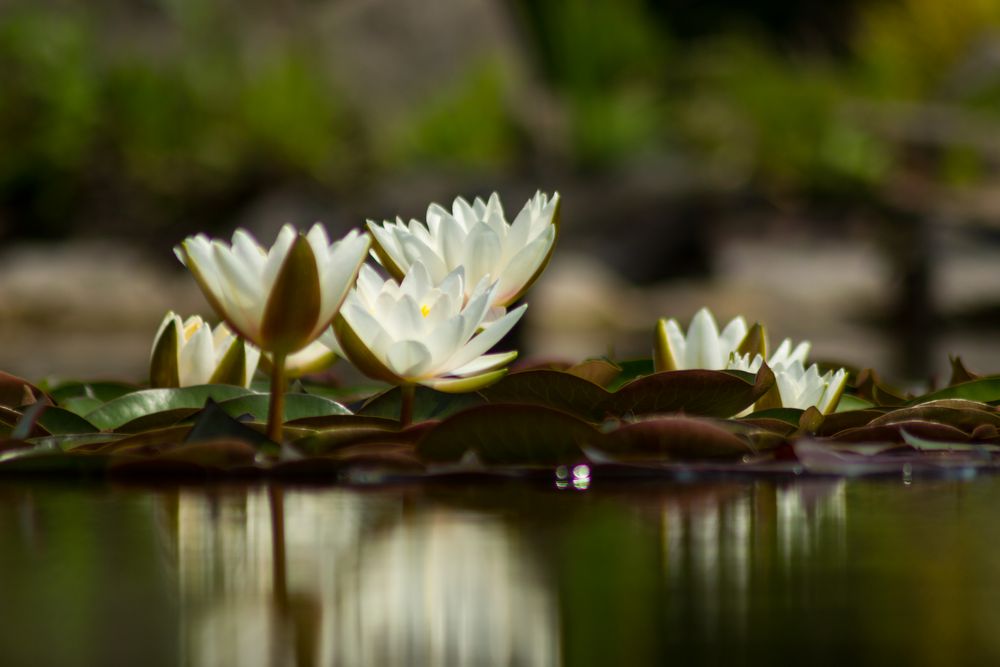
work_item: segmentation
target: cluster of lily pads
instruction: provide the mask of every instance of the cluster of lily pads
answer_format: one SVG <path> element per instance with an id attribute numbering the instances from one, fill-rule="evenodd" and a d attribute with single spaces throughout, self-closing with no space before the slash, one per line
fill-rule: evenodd
<path id="1" fill-rule="evenodd" d="M 152 345 L 149 387 L 110 382 L 35 383 L 0 373 L 0 473 L 147 474 L 296 474 L 348 480 L 492 471 L 506 474 L 591 468 L 631 475 L 703 468 L 744 471 L 882 472 L 925 467 L 962 470 L 994 465 L 1000 448 L 1000 377 L 976 377 L 956 359 L 949 386 L 915 397 L 885 385 L 875 372 L 807 362 L 810 345 L 785 339 L 772 351 L 765 326 L 736 317 L 720 330 L 709 309 L 698 311 L 685 331 L 675 319 L 660 319 L 655 327 L 650 359 L 526 364 L 510 369 L 518 353 L 492 351 L 524 314 L 527 304 L 517 305 L 550 259 L 558 233 L 559 195 L 535 194 L 509 223 L 496 193 L 487 200 L 456 198 L 450 211 L 432 203 L 424 221 L 368 221 L 366 233 L 355 230 L 332 242 L 320 223 L 304 233 L 286 225 L 269 249 L 239 229 L 228 243 L 198 234 L 174 249 L 222 322 L 213 328 L 200 316 L 166 315 Z M 374 382 L 365 386 L 335 386 L 316 373 L 343 357 Z"/>

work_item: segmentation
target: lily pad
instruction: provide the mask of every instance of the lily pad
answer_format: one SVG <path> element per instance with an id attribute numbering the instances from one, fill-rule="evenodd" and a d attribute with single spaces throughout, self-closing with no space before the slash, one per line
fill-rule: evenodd
<path id="1" fill-rule="evenodd" d="M 466 409 L 483 403 L 483 398 L 477 393 L 454 394 L 435 391 L 422 386 L 417 386 L 414 399 L 413 422 L 431 419 L 442 419 Z M 400 416 L 401 394 L 399 387 L 394 387 L 370 399 L 356 412 L 360 415 L 398 420 Z"/>
<path id="2" fill-rule="evenodd" d="M 203 408 L 209 398 L 218 402 L 252 394 L 250 390 L 240 387 L 225 385 L 201 385 L 191 387 L 164 389 L 151 389 L 134 392 L 112 400 L 86 415 L 86 419 L 101 430 L 113 430 L 135 419 L 160 412 L 182 408 Z"/>
<path id="3" fill-rule="evenodd" d="M 568 412 L 593 421 L 600 421 L 604 416 L 602 407 L 609 398 L 609 392 L 593 382 L 568 372 L 552 370 L 533 370 L 510 374 L 495 384 L 481 391 L 480 394 L 491 403 L 539 405 Z"/>
<path id="4" fill-rule="evenodd" d="M 331 399 L 317 395 L 298 393 L 285 394 L 284 422 L 308 418 L 351 414 L 347 408 Z M 270 396 L 261 394 L 251 394 L 218 402 L 219 406 L 232 417 L 238 417 L 250 414 L 254 421 L 264 422 L 268 421 L 269 402 Z"/>
<path id="5" fill-rule="evenodd" d="M 772 371 L 765 364 L 756 375 L 735 371 L 690 370 L 666 371 L 643 377 L 629 383 L 610 396 L 599 408 L 608 414 L 621 415 L 637 415 L 667 413 L 679 413 L 698 416 L 731 417 L 753 404 L 774 385 L 775 379 Z"/>
<path id="6" fill-rule="evenodd" d="M 595 446 L 616 461 L 676 461 L 710 459 L 737 459 L 754 452 L 746 440 L 714 424 L 709 420 L 686 417 L 656 417 L 627 424 L 608 434 Z"/>
<path id="7" fill-rule="evenodd" d="M 527 466 L 550 466 L 576 462 L 585 459 L 582 448 L 600 437 L 599 432 L 586 422 L 562 411 L 535 405 L 494 405 L 490 404 L 472 408 L 457 414 L 436 425 L 417 444 L 417 454 L 425 461 L 439 463 L 457 463 L 472 452 L 482 463 Z"/>

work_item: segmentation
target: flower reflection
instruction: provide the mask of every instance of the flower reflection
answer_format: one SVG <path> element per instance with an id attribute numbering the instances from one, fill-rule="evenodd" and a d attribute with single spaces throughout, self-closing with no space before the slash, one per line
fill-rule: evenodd
<path id="1" fill-rule="evenodd" d="M 548 665 L 560 662 L 558 612 L 550 586 L 519 535 L 501 519 L 487 515 L 438 509 L 408 510 L 405 498 L 336 490 L 280 492 L 258 489 L 214 495 L 183 491 L 167 504 L 173 508 L 177 580 L 184 617 L 182 638 L 190 665 L 351 664 L 497 664 Z"/>
<path id="2" fill-rule="evenodd" d="M 807 564 L 821 558 L 842 564 L 845 560 L 846 497 L 844 480 L 810 480 L 782 486 L 773 483 L 702 485 L 670 493 L 662 510 L 663 551 L 667 583 L 679 597 L 673 603 L 680 606 L 689 605 L 701 610 L 696 626 L 708 636 L 717 636 L 724 630 L 728 633 L 747 631 L 755 591 L 767 589 L 769 573 L 776 571 L 793 578 Z"/>

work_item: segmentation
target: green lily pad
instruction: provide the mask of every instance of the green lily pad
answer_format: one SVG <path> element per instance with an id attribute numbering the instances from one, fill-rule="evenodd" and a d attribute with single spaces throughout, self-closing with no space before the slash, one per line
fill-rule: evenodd
<path id="1" fill-rule="evenodd" d="M 49 405 L 41 414 L 36 423 L 51 435 L 82 434 L 93 433 L 99 431 L 96 427 L 84 418 L 66 409 Z"/>
<path id="2" fill-rule="evenodd" d="M 251 394 L 250 390 L 240 387 L 225 385 L 203 385 L 192 387 L 142 390 L 125 395 L 110 401 L 86 415 L 86 419 L 101 430 L 113 430 L 131 421 L 143 416 L 181 408 L 203 408 L 209 398 L 218 402 Z"/>
<path id="3" fill-rule="evenodd" d="M 433 427 L 417 444 L 417 454 L 425 461 L 437 463 L 454 463 L 473 452 L 482 463 L 527 466 L 550 466 L 575 462 L 585 459 L 582 448 L 600 437 L 599 432 L 586 422 L 562 411 L 535 405 L 494 405 L 490 404 L 472 408 L 452 416 Z"/>
<path id="4" fill-rule="evenodd" d="M 925 403 L 942 399 L 963 399 L 983 403 L 995 403 L 1000 402 L 1000 376 L 992 376 L 961 383 L 928 393 L 913 400 L 910 405 Z"/>
<path id="5" fill-rule="evenodd" d="M 412 421 L 416 422 L 433 419 L 442 419 L 466 409 L 483 404 L 483 397 L 476 392 L 455 394 L 435 391 L 422 386 L 416 386 Z M 370 399 L 357 413 L 359 415 L 399 420 L 401 404 L 401 392 L 398 387 L 394 387 Z"/>
<path id="6" fill-rule="evenodd" d="M 323 417 L 331 415 L 346 415 L 351 414 L 347 408 L 333 400 L 317 395 L 297 393 L 285 394 L 284 422 L 315 417 Z M 232 417 L 238 417 L 250 414 L 254 421 L 264 422 L 268 421 L 269 401 L 269 395 L 251 394 L 230 399 L 219 402 L 219 406 Z"/>

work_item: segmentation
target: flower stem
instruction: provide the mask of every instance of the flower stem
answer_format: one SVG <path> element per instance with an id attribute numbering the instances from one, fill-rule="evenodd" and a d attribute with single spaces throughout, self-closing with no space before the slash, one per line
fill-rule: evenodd
<path id="1" fill-rule="evenodd" d="M 405 428 L 411 424 L 413 416 L 413 412 L 415 397 L 416 385 L 410 384 L 404 384 L 400 386 L 401 393 L 400 426 Z"/>
<path id="2" fill-rule="evenodd" d="M 281 444 L 285 401 L 285 369 L 286 353 L 274 353 L 272 360 L 270 395 L 267 431 L 268 438 L 277 443 Z"/>

